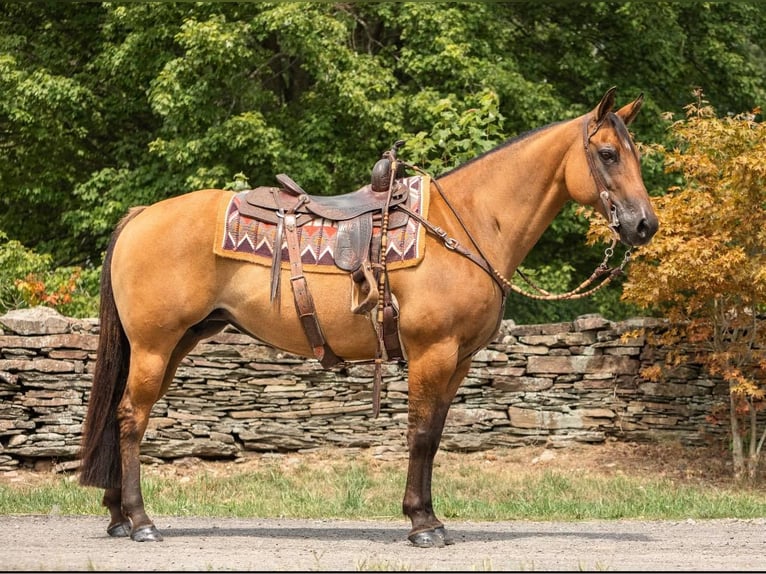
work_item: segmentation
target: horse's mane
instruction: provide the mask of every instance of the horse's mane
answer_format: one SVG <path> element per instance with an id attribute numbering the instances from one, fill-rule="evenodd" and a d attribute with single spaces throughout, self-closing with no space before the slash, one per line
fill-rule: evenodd
<path id="1" fill-rule="evenodd" d="M 560 121 L 538 127 L 515 136 L 510 139 L 487 151 L 437 176 L 438 178 L 445 177 L 488 156 L 489 155 L 516 144 L 517 143 L 540 132 L 548 129 L 556 125 L 563 123 L 563 121 Z"/>

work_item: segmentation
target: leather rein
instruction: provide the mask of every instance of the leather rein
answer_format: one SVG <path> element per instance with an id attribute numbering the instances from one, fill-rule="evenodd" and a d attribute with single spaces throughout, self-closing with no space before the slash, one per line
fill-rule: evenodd
<path id="1" fill-rule="evenodd" d="M 600 128 L 603 122 L 598 123 L 593 131 L 588 133 L 588 119 L 583 122 L 583 144 L 591 175 L 595 182 L 600 199 L 609 218 L 608 226 L 612 232 L 612 241 L 610 246 L 605 249 L 603 260 L 586 280 L 570 291 L 558 294 L 552 293 L 538 286 L 521 271 L 517 268 L 516 272 L 535 292 L 531 293 L 515 285 L 489 263 L 489 260 L 454 207 L 448 199 L 438 181 L 434 177 L 430 177 L 440 195 L 472 243 L 478 254 L 465 247 L 456 239 L 448 235 L 446 231 L 423 218 L 418 214 L 400 205 L 398 207 L 417 220 L 442 241 L 446 248 L 467 258 L 487 273 L 499 287 L 504 301 L 510 291 L 538 300 L 572 300 L 587 297 L 609 284 L 613 278 L 621 274 L 630 260 L 631 250 L 626 251 L 622 261 L 618 266 L 610 267 L 608 263 L 614 254 L 614 249 L 619 240 L 618 228 L 620 224 L 616 207 L 611 198 L 607 184 L 597 166 L 590 148 L 590 141 Z M 424 175 L 429 175 L 419 167 L 402 162 L 406 166 Z M 593 287 L 594 282 L 604 277 L 602 281 Z"/>

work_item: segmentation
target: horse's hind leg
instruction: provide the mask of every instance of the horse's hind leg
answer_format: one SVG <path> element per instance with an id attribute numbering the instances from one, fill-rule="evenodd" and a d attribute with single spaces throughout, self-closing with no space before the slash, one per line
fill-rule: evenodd
<path id="1" fill-rule="evenodd" d="M 121 462 L 122 469 L 121 506 L 120 512 L 130 524 L 130 537 L 136 541 L 162 541 L 162 537 L 146 513 L 140 485 L 140 444 L 146 429 L 152 407 L 161 395 L 161 390 L 168 363 L 168 354 L 146 351 L 133 346 L 131 355 L 130 368 L 126 389 L 117 409 L 117 418 L 119 427 Z M 117 513 L 115 493 L 107 489 L 104 499 L 114 520 Z"/>
<path id="2" fill-rule="evenodd" d="M 163 396 L 171 384 L 178 366 L 183 359 L 196 345 L 199 341 L 218 332 L 226 326 L 226 320 L 207 320 L 189 329 L 178 343 L 167 361 L 163 361 L 158 354 L 151 358 L 135 350 L 132 356 L 130 374 L 126 391 L 117 411 L 120 428 L 120 439 L 123 475 L 122 488 L 106 488 L 102 503 L 108 508 L 111 518 L 107 531 L 110 536 L 128 536 L 137 541 L 162 541 L 162 536 L 146 514 L 140 486 L 140 444 L 146 428 L 151 409 L 156 401 Z"/>
<path id="3" fill-rule="evenodd" d="M 434 514 L 431 490 L 433 462 L 439 446 L 448 410 L 458 388 L 470 368 L 471 358 L 465 358 L 455 366 L 454 359 L 439 360 L 433 357 L 410 364 L 409 373 L 408 441 L 409 453 L 409 464 L 402 512 L 411 519 L 412 527 L 408 539 L 417 547 L 440 547 L 453 543 L 442 523 Z"/>
<path id="4" fill-rule="evenodd" d="M 128 519 L 122 512 L 121 495 L 121 488 L 106 488 L 103 496 L 102 505 L 108 508 L 110 515 L 110 522 L 107 528 L 107 533 L 113 537 L 123 537 L 130 536 L 130 523 Z"/>

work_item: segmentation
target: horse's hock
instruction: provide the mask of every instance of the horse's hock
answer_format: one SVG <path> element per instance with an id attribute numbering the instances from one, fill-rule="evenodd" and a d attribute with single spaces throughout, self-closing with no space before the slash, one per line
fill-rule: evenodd
<path id="1" fill-rule="evenodd" d="M 724 435 L 725 429 L 705 421 L 715 406 L 727 398 L 727 385 L 709 378 L 692 362 L 677 370 L 672 380 L 656 384 L 640 377 L 640 369 L 663 362 L 665 349 L 649 347 L 636 329 L 663 329 L 663 321 L 641 318 L 614 323 L 596 315 L 584 315 L 572 322 L 540 325 L 518 325 L 505 320 L 496 339 L 474 357 L 471 369 L 452 404 L 440 447 L 447 450 L 468 451 L 533 444 L 565 445 L 572 442 L 600 443 L 611 437 L 629 442 L 669 438 L 696 445 Z M 363 363 L 338 371 L 325 371 L 317 361 L 283 353 L 230 329 L 202 342 L 181 364 L 169 393 L 155 405 L 142 448 L 143 455 L 164 460 L 186 456 L 229 459 L 250 451 L 297 451 L 328 446 L 370 448 L 377 455 L 406 452 L 407 385 L 405 364 L 385 364 L 379 418 L 371 417 L 373 365 Z M 48 308 L 40 307 L 0 315 L 0 471 L 41 460 L 65 463 L 76 459 L 91 381 L 98 338 L 98 321 L 69 319 Z"/>

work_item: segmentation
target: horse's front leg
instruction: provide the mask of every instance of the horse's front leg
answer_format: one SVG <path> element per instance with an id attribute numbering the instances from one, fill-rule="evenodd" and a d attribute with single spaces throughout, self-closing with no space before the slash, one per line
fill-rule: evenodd
<path id="1" fill-rule="evenodd" d="M 454 354 L 449 360 L 436 360 L 432 357 L 409 363 L 408 433 L 409 461 L 406 487 L 403 503 L 403 512 L 411 519 L 412 527 L 408 539 L 417 547 L 442 547 L 454 542 L 448 535 L 443 524 L 436 516 L 433 509 L 431 488 L 432 480 L 433 462 L 439 446 L 448 410 L 458 388 L 470 368 L 471 358 L 465 358 L 456 365 Z"/>

